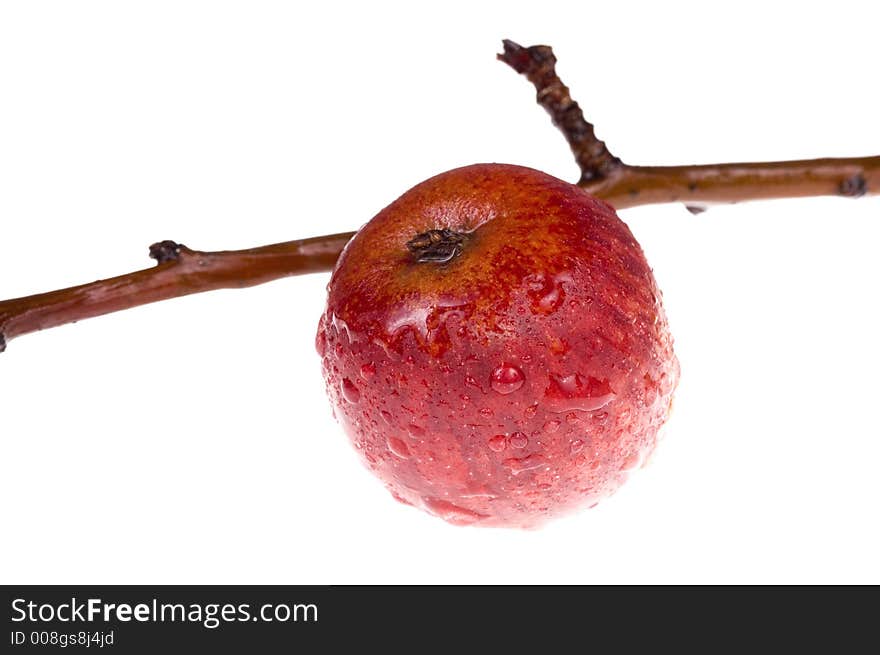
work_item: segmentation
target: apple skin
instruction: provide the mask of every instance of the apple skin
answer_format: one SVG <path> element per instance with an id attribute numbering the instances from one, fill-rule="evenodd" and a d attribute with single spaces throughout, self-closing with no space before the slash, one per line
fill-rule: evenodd
<path id="1" fill-rule="evenodd" d="M 366 224 L 346 246 L 331 276 L 325 313 L 320 320 L 316 342 L 333 411 L 367 467 L 379 477 L 397 500 L 423 509 L 454 524 L 530 527 L 576 508 L 592 506 L 615 491 L 654 451 L 658 430 L 666 420 L 680 372 L 657 286 L 639 245 L 611 206 L 573 185 L 533 169 L 502 164 L 479 164 L 445 172 L 412 188 Z M 463 235 L 460 251 L 447 262 L 423 261 L 409 243 L 435 229 Z"/>

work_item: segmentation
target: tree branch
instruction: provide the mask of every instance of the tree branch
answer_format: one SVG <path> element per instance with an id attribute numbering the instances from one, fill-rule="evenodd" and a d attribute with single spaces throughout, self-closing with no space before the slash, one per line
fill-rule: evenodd
<path id="1" fill-rule="evenodd" d="M 28 333 L 149 303 L 222 288 L 245 288 L 289 276 L 331 270 L 342 249 L 355 233 L 344 233 L 276 244 L 245 250 L 210 252 L 195 251 L 172 241 L 159 242 L 150 246 L 150 256 L 158 261 L 155 267 L 70 288 L 0 302 L 0 352 L 10 339 Z"/>
<path id="2" fill-rule="evenodd" d="M 685 202 L 692 211 L 700 203 L 830 195 L 855 197 L 880 191 L 880 156 L 857 158 L 825 159 L 756 163 L 742 163 L 657 167 L 630 166 L 612 154 L 604 143 L 596 137 L 593 125 L 586 121 L 581 110 L 555 72 L 556 57 L 548 45 L 524 47 L 509 40 L 503 40 L 504 52 L 496 56 L 528 79 L 536 87 L 538 103 L 545 108 L 570 145 L 582 173 L 578 185 L 592 194 L 605 200 L 619 209 L 657 203 Z"/>
<path id="3" fill-rule="evenodd" d="M 874 157 L 825 159 L 756 163 L 741 163 L 656 167 L 624 165 L 610 174 L 607 178 L 579 185 L 619 209 L 650 204 L 683 202 L 691 209 L 701 203 L 731 203 L 750 200 L 824 196 L 838 196 L 854 198 L 880 191 L 880 155 Z"/>
<path id="4" fill-rule="evenodd" d="M 580 185 L 605 179 L 623 165 L 620 159 L 612 155 L 604 143 L 596 137 L 593 125 L 586 121 L 578 103 L 571 98 L 568 87 L 563 84 L 555 70 L 556 58 L 549 46 L 538 45 L 526 48 L 510 40 L 503 40 L 504 53 L 496 55 L 498 59 L 509 65 L 520 74 L 524 74 L 537 89 L 537 101 L 550 115 L 554 124 L 563 134 L 570 146 L 581 172 Z"/>
<path id="5" fill-rule="evenodd" d="M 701 203 L 829 195 L 853 197 L 880 192 L 880 156 L 776 162 L 658 167 L 631 166 L 623 163 L 596 137 L 594 129 L 555 72 L 556 57 L 548 46 L 523 47 L 504 40 L 504 52 L 497 57 L 527 77 L 536 86 L 538 103 L 545 108 L 568 142 L 582 173 L 578 186 L 620 208 L 657 203 L 682 202 L 695 212 Z M 205 252 L 192 250 L 170 240 L 152 244 L 149 255 L 158 262 L 155 267 L 84 285 L 0 302 L 0 351 L 4 350 L 8 340 L 24 334 L 153 302 L 221 288 L 242 288 L 289 276 L 330 270 L 345 245 L 355 233 L 343 233 L 235 251 Z"/>

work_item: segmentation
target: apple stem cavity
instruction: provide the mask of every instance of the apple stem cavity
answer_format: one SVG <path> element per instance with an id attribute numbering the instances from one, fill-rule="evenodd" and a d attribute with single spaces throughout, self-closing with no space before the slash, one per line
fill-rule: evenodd
<path id="1" fill-rule="evenodd" d="M 422 233 L 407 242 L 406 246 L 413 255 L 416 263 L 431 263 L 446 264 L 461 254 L 467 235 L 447 229 L 433 229 Z"/>
<path id="2" fill-rule="evenodd" d="M 556 58 L 550 46 L 524 47 L 505 39 L 499 59 L 527 77 L 536 88 L 538 103 L 545 108 L 570 145 L 580 170 L 579 187 L 619 209 L 659 203 L 682 203 L 693 213 L 704 209 L 706 204 L 793 197 L 832 196 L 855 198 L 880 192 L 880 156 L 789 161 L 671 166 L 636 166 L 623 163 L 596 135 L 593 128 L 555 71 Z M 192 250 L 170 240 L 152 245 L 150 252 L 157 266 L 78 286 L 0 302 L 0 352 L 4 351 L 9 340 L 28 333 L 158 301 L 217 289 L 250 287 L 284 277 L 331 270 L 354 231 L 287 242 L 243 250 L 204 252 Z M 448 230 L 431 230 L 414 237 L 407 245 L 418 263 L 449 263 L 460 253 L 466 237 Z"/>

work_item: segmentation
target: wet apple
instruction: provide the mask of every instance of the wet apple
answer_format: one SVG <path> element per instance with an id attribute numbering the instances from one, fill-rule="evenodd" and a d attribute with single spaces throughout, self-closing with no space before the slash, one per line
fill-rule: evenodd
<path id="1" fill-rule="evenodd" d="M 329 396 L 336 415 L 361 458 L 400 502 L 414 505 L 455 524 L 530 527 L 571 510 L 592 506 L 615 491 L 655 448 L 658 430 L 667 418 L 679 370 L 656 282 L 639 245 L 611 206 L 571 184 L 535 170 L 512 165 L 480 164 L 449 171 L 415 186 L 366 224 L 345 248 L 332 275 L 316 341 Z"/>

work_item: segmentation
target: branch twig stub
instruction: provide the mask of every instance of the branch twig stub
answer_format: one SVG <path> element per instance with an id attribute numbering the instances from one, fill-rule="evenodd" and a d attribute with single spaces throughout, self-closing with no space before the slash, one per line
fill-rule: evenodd
<path id="1" fill-rule="evenodd" d="M 612 154 L 604 143 L 596 137 L 593 125 L 586 120 L 578 103 L 572 99 L 569 89 L 561 80 L 555 70 L 556 58 L 550 46 L 540 45 L 524 47 L 510 40 L 503 40 L 504 52 L 497 55 L 498 59 L 509 65 L 517 72 L 525 75 L 537 90 L 537 101 L 550 115 L 554 124 L 563 134 L 570 146 L 581 172 L 580 184 L 605 179 L 615 170 L 622 166 L 621 160 Z"/>

